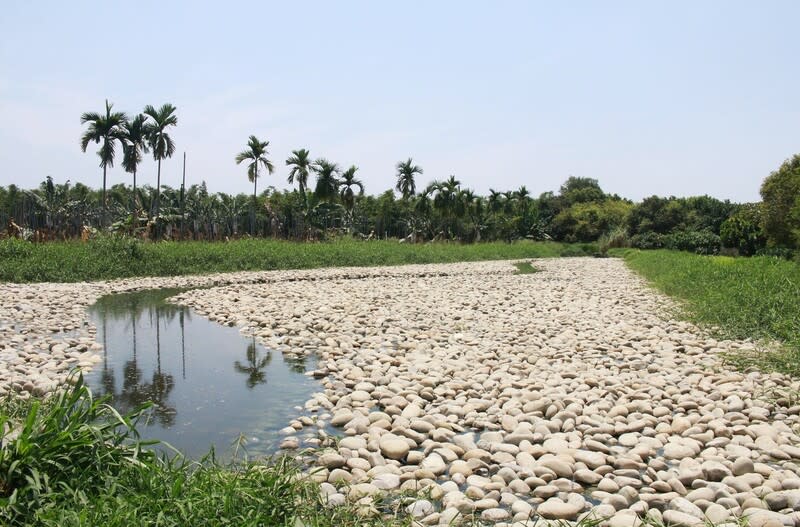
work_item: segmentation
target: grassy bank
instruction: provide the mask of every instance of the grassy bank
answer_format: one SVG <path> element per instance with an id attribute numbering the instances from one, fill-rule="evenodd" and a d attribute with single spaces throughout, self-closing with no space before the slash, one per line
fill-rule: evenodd
<path id="1" fill-rule="evenodd" d="M 625 258 L 627 264 L 642 275 L 661 291 L 685 302 L 688 317 L 693 321 L 718 327 L 720 336 L 738 339 L 753 338 L 784 343 L 780 351 L 764 355 L 731 357 L 732 361 L 741 368 L 754 367 L 785 372 L 796 376 L 800 375 L 800 264 L 769 257 L 735 258 L 720 256 L 701 256 L 682 252 L 662 251 L 626 251 Z"/>
<path id="2" fill-rule="evenodd" d="M 466 245 L 451 243 L 423 244 L 401 244 L 396 241 L 376 241 L 366 242 L 347 240 L 319 243 L 303 243 L 273 240 L 241 240 L 229 242 L 179 242 L 145 243 L 123 238 L 105 238 L 86 243 L 70 242 L 35 244 L 14 240 L 0 240 L 0 281 L 29 282 L 71 282 L 143 276 L 168 276 L 251 270 L 305 269 L 338 266 L 374 266 L 545 257 L 590 255 L 597 249 L 591 244 L 571 245 L 552 242 L 485 243 Z"/>

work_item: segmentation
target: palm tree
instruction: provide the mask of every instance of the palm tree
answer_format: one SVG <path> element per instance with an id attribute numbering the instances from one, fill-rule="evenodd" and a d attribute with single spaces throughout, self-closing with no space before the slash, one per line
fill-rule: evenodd
<path id="1" fill-rule="evenodd" d="M 155 204 L 156 208 L 155 215 L 158 217 L 160 213 L 160 185 L 161 163 L 162 159 L 171 157 L 175 151 L 175 145 L 173 141 L 166 131 L 171 126 L 176 126 L 178 121 L 175 114 L 176 108 L 171 104 L 168 103 L 163 105 L 157 110 L 151 105 L 146 106 L 143 113 L 149 120 L 146 125 L 146 134 L 149 145 L 153 152 L 154 159 L 158 162 L 157 182 Z"/>
<path id="2" fill-rule="evenodd" d="M 402 194 L 404 200 L 413 195 L 414 195 L 416 188 L 414 174 L 423 174 L 423 168 L 413 164 L 412 158 L 408 158 L 408 160 L 404 162 L 398 162 L 396 166 L 397 172 L 397 183 L 395 188 Z"/>
<path id="3" fill-rule="evenodd" d="M 285 164 L 292 167 L 286 180 L 290 183 L 297 181 L 298 188 L 305 204 L 306 198 L 306 191 L 309 173 L 314 168 L 310 159 L 310 152 L 306 149 L 302 149 L 292 151 L 292 156 L 287 159 Z"/>
<path id="4" fill-rule="evenodd" d="M 467 215 L 471 221 L 474 231 L 473 241 L 477 242 L 481 241 L 481 231 L 484 227 L 485 215 L 484 198 L 475 194 L 472 190 L 468 189 L 459 192 L 459 200 L 460 214 L 457 213 L 457 217 Z"/>
<path id="5" fill-rule="evenodd" d="M 348 229 L 352 229 L 353 211 L 355 203 L 355 196 L 354 187 L 358 187 L 359 191 L 359 195 L 363 195 L 364 191 L 363 183 L 358 179 L 355 178 L 355 174 L 358 169 L 354 164 L 349 169 L 342 173 L 341 179 L 338 182 L 339 195 L 347 213 L 348 221 Z"/>
<path id="6" fill-rule="evenodd" d="M 314 194 L 321 200 L 326 201 L 336 196 L 338 185 L 338 180 L 336 176 L 339 172 L 339 168 L 336 163 L 332 163 L 322 157 L 315 162 L 314 170 L 317 174 L 317 179 Z"/>
<path id="7" fill-rule="evenodd" d="M 123 136 L 123 160 L 122 165 L 125 170 L 133 175 L 133 185 L 134 209 L 137 190 L 136 179 L 138 164 L 142 161 L 143 153 L 148 153 L 147 140 L 147 131 L 146 121 L 147 117 L 143 114 L 139 114 L 131 121 L 127 121 Z"/>
<path id="8" fill-rule="evenodd" d="M 251 237 L 255 232 L 255 221 L 257 193 L 258 166 L 260 162 L 267 170 L 269 174 L 273 173 L 274 167 L 271 161 L 267 158 L 269 141 L 260 141 L 256 136 L 251 135 L 248 142 L 247 149 L 237 154 L 235 160 L 238 165 L 244 161 L 249 160 L 248 169 L 248 178 L 254 184 L 253 201 L 253 208 L 251 222 Z"/>
<path id="9" fill-rule="evenodd" d="M 458 216 L 461 210 L 458 205 L 460 186 L 461 182 L 457 180 L 451 175 L 449 179 L 443 182 L 434 182 L 431 186 L 436 193 L 433 200 L 433 207 L 441 213 L 445 221 L 445 230 L 450 238 L 452 235 L 452 216 Z"/>
<path id="10" fill-rule="evenodd" d="M 490 188 L 490 194 L 488 198 L 488 202 L 490 210 L 494 213 L 499 212 L 503 207 L 503 201 L 505 197 L 503 193 Z"/>
<path id="11" fill-rule="evenodd" d="M 90 142 L 103 143 L 97 153 L 100 158 L 100 165 L 103 169 L 103 191 L 102 195 L 103 209 L 103 224 L 106 220 L 107 198 L 106 192 L 107 186 L 107 166 L 113 166 L 115 154 L 115 147 L 114 143 L 117 139 L 122 142 L 122 136 L 125 128 L 126 116 L 123 112 L 111 112 L 113 105 L 105 100 L 106 111 L 104 115 L 89 111 L 81 115 L 81 124 L 90 124 L 81 139 L 81 148 L 84 153 Z"/>
<path id="12" fill-rule="evenodd" d="M 517 201 L 517 205 L 523 217 L 526 216 L 529 208 L 531 198 L 530 197 L 530 193 L 524 185 L 514 192 L 515 201 Z"/>

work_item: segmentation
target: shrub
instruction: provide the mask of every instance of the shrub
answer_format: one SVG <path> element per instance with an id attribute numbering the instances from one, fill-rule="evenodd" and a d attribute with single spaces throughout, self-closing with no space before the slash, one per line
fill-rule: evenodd
<path id="1" fill-rule="evenodd" d="M 783 247 L 765 247 L 759 250 L 754 254 L 757 256 L 766 256 L 770 257 L 783 259 L 787 260 L 791 260 L 795 255 L 795 251 L 789 248 Z M 797 256 L 800 256 L 800 252 L 797 252 Z"/>
<path id="2" fill-rule="evenodd" d="M 108 257 L 121 258 L 127 260 L 139 260 L 143 258 L 144 254 L 141 241 L 127 236 L 116 236 L 110 235 L 99 237 L 94 243 L 95 248 L 104 256 Z"/>
<path id="3" fill-rule="evenodd" d="M 596 244 L 585 243 L 581 244 L 576 244 L 564 246 L 561 250 L 559 254 L 560 257 L 573 257 L 590 256 L 596 252 L 597 252 L 597 248 Z"/>
<path id="4" fill-rule="evenodd" d="M 654 232 L 644 232 L 646 233 L 637 234 L 629 238 L 630 247 L 648 250 L 664 248 L 664 235 Z"/>
<path id="5" fill-rule="evenodd" d="M 759 250 L 765 248 L 766 238 L 762 229 L 762 220 L 761 207 L 757 204 L 747 204 L 743 206 L 722 224 L 720 230 L 720 238 L 725 247 L 737 249 L 740 255 L 752 256 Z"/>
<path id="6" fill-rule="evenodd" d="M 551 230 L 555 238 L 573 242 L 588 242 L 598 240 L 603 233 L 611 231 L 626 224 L 628 214 L 632 207 L 630 203 L 620 200 L 610 199 L 602 202 L 577 203 L 561 211 L 554 219 L 551 225 Z"/>
<path id="7" fill-rule="evenodd" d="M 0 260 L 5 259 L 11 259 L 19 257 L 29 257 L 32 253 L 34 249 L 31 243 L 26 241 L 13 238 L 0 240 Z"/>
<path id="8" fill-rule="evenodd" d="M 699 254 L 711 255 L 719 253 L 722 245 L 721 240 L 719 236 L 709 231 L 680 231 L 664 236 L 664 247 L 668 249 L 692 252 Z"/>

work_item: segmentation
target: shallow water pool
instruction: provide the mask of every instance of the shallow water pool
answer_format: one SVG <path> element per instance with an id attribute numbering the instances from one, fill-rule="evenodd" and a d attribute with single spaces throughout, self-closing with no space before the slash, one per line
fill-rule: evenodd
<path id="1" fill-rule="evenodd" d="M 299 409 L 321 385 L 303 373 L 315 367 L 314 358 L 287 359 L 280 352 L 268 350 L 236 329 L 211 322 L 186 307 L 168 303 L 166 299 L 180 292 L 176 289 L 160 289 L 111 295 L 99 299 L 88 311 L 98 330 L 97 339 L 105 346 L 102 361 L 85 377 L 95 394 L 110 394 L 117 410 L 128 411 L 149 400 L 155 403 L 149 422 L 140 428 L 143 437 L 164 440 L 190 457 L 201 457 L 213 446 L 219 456 L 226 457 L 233 451 L 233 444 L 243 437 L 248 455 L 274 454 L 281 439 L 277 432 L 301 413 Z"/>

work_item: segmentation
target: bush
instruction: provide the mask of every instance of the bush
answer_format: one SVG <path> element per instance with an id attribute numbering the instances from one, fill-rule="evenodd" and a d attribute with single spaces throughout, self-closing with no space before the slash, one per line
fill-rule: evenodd
<path id="1" fill-rule="evenodd" d="M 142 246 L 142 242 L 137 239 L 126 236 L 118 236 L 110 235 L 99 237 L 94 243 L 95 248 L 105 257 L 120 258 L 127 260 L 141 260 L 145 254 Z"/>
<path id="2" fill-rule="evenodd" d="M 0 260 L 5 259 L 13 259 L 19 257 L 28 257 L 32 254 L 33 250 L 32 244 L 23 240 L 12 238 L 0 240 Z"/>
<path id="3" fill-rule="evenodd" d="M 725 247 L 737 249 L 740 255 L 751 256 L 765 247 L 766 239 L 761 226 L 762 220 L 761 207 L 757 204 L 747 204 L 743 206 L 722 224 L 720 230 L 720 238 Z"/>
<path id="4" fill-rule="evenodd" d="M 697 254 L 712 255 L 719 253 L 722 245 L 721 240 L 719 236 L 709 231 L 680 231 L 664 236 L 664 247 L 668 249 L 692 252 Z"/>
<path id="5" fill-rule="evenodd" d="M 628 214 L 632 207 L 630 203 L 620 200 L 610 199 L 602 202 L 577 203 L 561 211 L 553 220 L 551 227 L 551 232 L 556 239 L 572 242 L 589 242 L 597 240 L 605 233 L 616 229 L 626 224 Z"/>
<path id="6" fill-rule="evenodd" d="M 581 244 L 565 245 L 558 255 L 561 257 L 577 257 L 590 256 L 597 252 L 597 248 L 596 244 L 585 243 Z"/>
<path id="7" fill-rule="evenodd" d="M 770 257 L 783 259 L 787 260 L 791 260 L 795 256 L 795 252 L 791 249 L 784 247 L 766 247 L 759 250 L 754 254 L 757 256 L 766 256 Z M 797 256 L 800 256 L 800 252 L 797 252 Z"/>
<path id="8" fill-rule="evenodd" d="M 648 250 L 664 248 L 664 235 L 654 232 L 644 232 L 646 233 L 637 234 L 629 238 L 629 245 L 634 248 Z"/>

